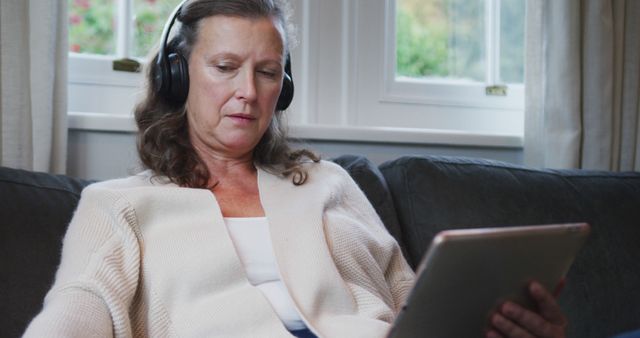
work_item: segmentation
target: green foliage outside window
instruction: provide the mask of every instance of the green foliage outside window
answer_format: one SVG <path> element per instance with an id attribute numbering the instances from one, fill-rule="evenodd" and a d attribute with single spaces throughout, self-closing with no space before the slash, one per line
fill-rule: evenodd
<path id="1" fill-rule="evenodd" d="M 69 20 L 68 30 L 69 36 L 69 51 L 80 53 L 101 54 L 115 54 L 115 39 L 114 34 L 115 28 L 114 13 L 115 5 L 114 0 L 68 0 Z"/>
<path id="2" fill-rule="evenodd" d="M 412 15 L 404 8 L 399 8 L 397 15 L 397 71 L 398 75 L 413 77 L 436 76 L 445 78 L 448 74 L 448 70 L 446 66 L 446 60 L 448 59 L 447 38 L 447 31 L 441 26 L 431 30 L 419 24 L 413 15 Z"/>
<path id="3" fill-rule="evenodd" d="M 146 57 L 159 42 L 161 33 L 165 23 L 174 8 L 177 4 L 179 0 L 134 0 L 134 9 L 136 13 L 135 24 L 133 56 Z"/>
<path id="4" fill-rule="evenodd" d="M 396 34 L 397 50 L 397 74 L 401 76 L 414 77 L 433 77 L 476 80 L 483 81 L 485 77 L 484 0 L 397 0 L 397 30 Z"/>
<path id="5" fill-rule="evenodd" d="M 441 78 L 470 80 L 484 82 L 486 73 L 485 8 L 485 0 L 397 0 L 396 27 L 396 55 L 397 59 L 396 70 L 397 75 L 416 78 Z M 501 0 L 500 53 L 500 82 L 522 83 L 524 76 L 524 0 Z"/>

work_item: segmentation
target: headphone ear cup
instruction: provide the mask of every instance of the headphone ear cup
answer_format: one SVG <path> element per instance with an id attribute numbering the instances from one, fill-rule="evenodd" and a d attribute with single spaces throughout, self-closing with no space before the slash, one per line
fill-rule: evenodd
<path id="1" fill-rule="evenodd" d="M 157 59 L 154 66 L 154 80 L 153 85 L 156 93 L 161 96 L 168 97 L 168 87 L 170 83 L 169 74 L 170 73 L 166 66 L 166 63 L 162 62 L 158 62 Z"/>
<path id="2" fill-rule="evenodd" d="M 289 73 L 290 72 L 285 72 L 283 78 L 283 82 L 282 89 L 279 96 L 276 108 L 277 110 L 282 111 L 288 108 L 292 101 L 294 94 L 294 86 L 293 81 Z"/>
<path id="3" fill-rule="evenodd" d="M 189 78 L 188 65 L 186 60 L 180 53 L 170 53 L 168 56 L 168 62 L 170 70 L 170 84 L 167 89 L 166 96 L 176 103 L 185 103 L 189 90 Z"/>

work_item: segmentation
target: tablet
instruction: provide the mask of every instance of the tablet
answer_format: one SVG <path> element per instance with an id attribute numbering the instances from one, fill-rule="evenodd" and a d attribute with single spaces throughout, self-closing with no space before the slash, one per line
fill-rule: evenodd
<path id="1" fill-rule="evenodd" d="M 565 276 L 575 256 L 585 241 L 590 229 L 587 223 L 452 230 L 443 231 L 436 235 L 418 267 L 415 285 L 389 333 L 388 338 L 434 337 L 483 337 L 487 328 L 490 314 L 505 300 L 512 300 L 529 308 L 533 306 L 526 289 L 530 280 L 536 280 L 552 291 Z"/>

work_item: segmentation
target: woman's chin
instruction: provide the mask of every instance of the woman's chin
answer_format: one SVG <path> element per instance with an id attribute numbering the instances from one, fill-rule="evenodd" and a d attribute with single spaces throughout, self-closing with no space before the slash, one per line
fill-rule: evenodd
<path id="1" fill-rule="evenodd" d="M 251 153 L 258 142 L 253 139 L 249 139 L 245 138 L 233 138 L 225 141 L 223 144 L 226 149 L 231 152 L 238 155 L 243 155 L 247 153 Z"/>

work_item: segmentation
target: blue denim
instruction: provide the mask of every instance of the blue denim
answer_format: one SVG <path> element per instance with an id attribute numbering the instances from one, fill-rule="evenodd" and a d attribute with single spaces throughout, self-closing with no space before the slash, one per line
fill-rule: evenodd
<path id="1" fill-rule="evenodd" d="M 636 330 L 638 331 L 633 331 L 624 333 L 616 336 L 612 338 L 640 338 L 640 330 Z"/>
<path id="2" fill-rule="evenodd" d="M 302 338 L 317 338 L 317 336 L 312 333 L 309 329 L 302 329 L 304 330 L 300 330 L 290 331 L 295 337 Z"/>

